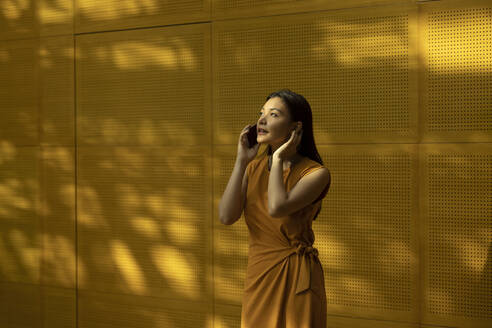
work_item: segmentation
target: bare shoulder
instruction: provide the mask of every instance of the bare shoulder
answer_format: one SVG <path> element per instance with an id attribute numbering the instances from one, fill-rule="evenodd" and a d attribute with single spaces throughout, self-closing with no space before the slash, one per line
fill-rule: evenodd
<path id="1" fill-rule="evenodd" d="M 304 173 L 303 178 L 306 178 L 320 180 L 327 183 L 331 178 L 331 174 L 328 168 L 327 168 L 323 166 L 319 166 L 321 167 L 311 168 L 305 175 Z"/>
<path id="2" fill-rule="evenodd" d="M 330 170 L 326 167 L 318 162 L 313 160 L 308 157 L 304 157 L 302 160 L 307 161 L 308 165 L 305 167 L 301 173 L 303 175 L 314 174 L 323 176 L 326 175 L 330 175 Z"/>

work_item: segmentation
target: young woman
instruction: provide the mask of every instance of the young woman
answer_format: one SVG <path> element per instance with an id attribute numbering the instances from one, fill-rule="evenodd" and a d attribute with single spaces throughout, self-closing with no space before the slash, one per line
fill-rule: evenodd
<path id="1" fill-rule="evenodd" d="M 325 168 L 315 145 L 312 127 L 312 115 L 310 106 L 304 97 L 284 88 L 269 95 L 259 114 L 257 125 L 257 144 L 250 149 L 247 134 L 251 125 L 246 126 L 240 133 L 236 163 L 219 205 L 219 215 L 221 223 L 231 225 L 240 218 L 243 211 L 249 234 L 249 245 L 248 262 L 242 304 L 241 328 L 325 328 L 327 311 L 323 269 L 319 259 L 317 249 L 313 247 L 315 237 L 312 228 L 312 222 L 319 214 L 321 203 L 329 188 L 331 180 L 329 170 Z M 261 143 L 268 145 L 267 149 L 256 159 L 258 148 Z"/>

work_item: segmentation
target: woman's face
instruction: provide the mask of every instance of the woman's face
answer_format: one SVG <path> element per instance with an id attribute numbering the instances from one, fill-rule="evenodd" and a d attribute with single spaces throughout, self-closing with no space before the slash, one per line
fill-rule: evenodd
<path id="1" fill-rule="evenodd" d="M 292 130 L 296 128 L 297 122 L 292 122 L 290 114 L 288 110 L 279 97 L 275 97 L 269 99 L 263 106 L 263 107 L 258 114 L 259 116 L 257 123 L 257 132 L 258 134 L 257 139 L 258 143 L 271 144 L 273 152 L 290 138 Z M 262 129 L 268 131 L 265 133 L 261 132 Z"/>

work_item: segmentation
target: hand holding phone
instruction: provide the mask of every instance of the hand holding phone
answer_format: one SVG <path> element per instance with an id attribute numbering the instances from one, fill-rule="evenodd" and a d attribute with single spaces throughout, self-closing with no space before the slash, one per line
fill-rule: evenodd
<path id="1" fill-rule="evenodd" d="M 249 130 L 247 134 L 248 137 L 249 147 L 250 148 L 257 144 L 257 124 L 254 124 Z"/>
<path id="2" fill-rule="evenodd" d="M 248 163 L 256 157 L 259 147 L 260 146 L 256 140 L 256 124 L 253 125 L 249 124 L 242 129 L 239 139 L 237 155 L 239 159 L 247 161 Z"/>

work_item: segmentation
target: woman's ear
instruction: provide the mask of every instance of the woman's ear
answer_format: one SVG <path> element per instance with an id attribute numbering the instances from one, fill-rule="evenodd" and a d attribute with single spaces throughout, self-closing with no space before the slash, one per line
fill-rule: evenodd
<path id="1" fill-rule="evenodd" d="M 292 130 L 294 131 L 295 130 L 300 126 L 302 127 L 302 122 L 300 121 L 298 121 L 294 123 L 293 126 Z"/>

